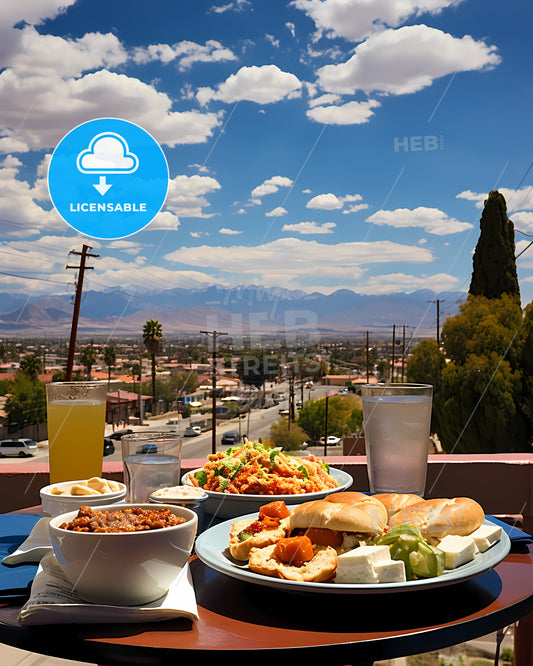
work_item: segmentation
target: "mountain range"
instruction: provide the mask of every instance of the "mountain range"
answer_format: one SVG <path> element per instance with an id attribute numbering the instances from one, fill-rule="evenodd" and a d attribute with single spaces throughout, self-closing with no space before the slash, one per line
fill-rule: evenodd
<path id="1" fill-rule="evenodd" d="M 132 294 L 120 289 L 83 292 L 78 327 L 78 336 L 128 337 L 140 335 L 145 321 L 156 318 L 161 324 L 165 335 L 193 335 L 205 330 L 216 330 L 236 337 L 285 335 L 317 340 L 326 335 L 362 334 L 366 331 L 391 332 L 393 327 L 408 327 L 415 336 L 433 335 L 436 331 L 438 309 L 441 325 L 446 317 L 457 312 L 466 296 L 464 292 L 436 293 L 430 290 L 369 296 L 343 289 L 327 295 L 286 289 L 251 286 L 231 288 L 213 286 L 203 289 L 172 289 Z M 70 333 L 73 310 L 73 297 L 67 295 L 37 296 L 0 292 L 0 335 L 6 337 L 37 337 L 64 336 Z"/>

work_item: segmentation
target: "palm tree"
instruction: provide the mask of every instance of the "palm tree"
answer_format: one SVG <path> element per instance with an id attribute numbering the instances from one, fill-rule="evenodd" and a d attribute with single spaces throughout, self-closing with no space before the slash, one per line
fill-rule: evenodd
<path id="1" fill-rule="evenodd" d="M 157 320 L 150 319 L 143 325 L 143 342 L 146 349 L 150 355 L 151 361 L 152 396 L 154 405 L 156 400 L 156 355 L 160 348 L 162 340 L 162 327 Z"/>
<path id="2" fill-rule="evenodd" d="M 116 349 L 114 345 L 108 345 L 104 350 L 104 361 L 108 368 L 108 386 L 110 382 L 111 368 L 115 366 L 116 362 Z"/>
<path id="3" fill-rule="evenodd" d="M 22 373 L 28 377 L 32 381 L 36 379 L 41 371 L 42 367 L 41 359 L 35 354 L 28 354 L 23 357 L 20 362 L 20 369 Z"/>
<path id="4" fill-rule="evenodd" d="M 87 368 L 87 373 L 89 381 L 91 377 L 91 370 L 93 366 L 97 359 L 97 353 L 92 343 L 81 349 L 80 363 Z"/>

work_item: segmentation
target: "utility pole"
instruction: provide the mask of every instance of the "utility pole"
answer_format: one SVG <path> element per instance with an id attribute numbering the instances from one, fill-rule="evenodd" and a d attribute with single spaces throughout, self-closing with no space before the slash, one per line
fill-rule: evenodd
<path id="1" fill-rule="evenodd" d="M 98 254 L 91 254 L 87 252 L 93 248 L 84 244 L 80 253 L 72 250 L 68 254 L 80 255 L 80 266 L 73 266 L 67 265 L 65 269 L 72 269 L 79 270 L 78 279 L 76 285 L 76 291 L 70 338 L 66 374 L 66 381 L 72 381 L 72 374 L 78 322 L 80 309 L 84 275 L 84 271 L 95 268 L 91 266 L 86 266 L 86 257 L 99 258 Z"/>
<path id="2" fill-rule="evenodd" d="M 211 453 L 216 455 L 216 349 L 217 351 L 216 340 L 218 335 L 228 335 L 224 332 L 217 332 L 216 330 L 210 331 L 206 331 L 202 330 L 201 333 L 212 337 L 212 438 Z"/>
<path id="3" fill-rule="evenodd" d="M 392 349 L 391 371 L 391 383 L 395 382 L 394 381 L 394 377 L 395 355 L 395 338 L 396 334 L 395 332 L 396 326 L 394 323 L 393 328 Z"/>
<path id="4" fill-rule="evenodd" d="M 435 299 L 437 300 L 428 301 L 428 303 L 436 303 L 436 312 L 437 332 L 437 341 L 439 348 L 440 346 L 440 303 L 445 301 L 439 299 Z"/>
<path id="5" fill-rule="evenodd" d="M 369 341 L 369 333 L 367 330 L 366 335 L 366 379 L 367 385 L 369 382 L 369 358 L 370 354 Z"/>
<path id="6" fill-rule="evenodd" d="M 405 337 L 406 327 L 404 323 L 403 328 L 402 351 L 402 382 L 406 381 L 405 380 Z"/>

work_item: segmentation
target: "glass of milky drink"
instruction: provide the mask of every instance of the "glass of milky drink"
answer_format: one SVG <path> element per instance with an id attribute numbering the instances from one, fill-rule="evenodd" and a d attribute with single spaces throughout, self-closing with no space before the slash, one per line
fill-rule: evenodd
<path id="1" fill-rule="evenodd" d="M 411 493 L 423 496 L 425 491 L 432 405 L 433 386 L 423 384 L 393 383 L 363 385 L 361 389 L 367 463 L 370 491 L 374 493 L 394 492 L 399 493 Z"/>
<path id="2" fill-rule="evenodd" d="M 49 451 L 50 483 L 102 476 L 103 451 L 107 389 L 107 382 L 56 382 L 46 385 L 47 407 L 47 420 Z"/>
<path id="3" fill-rule="evenodd" d="M 121 440 L 124 481 L 128 489 L 127 502 L 148 502 L 151 494 L 158 489 L 177 485 L 179 482 L 181 463 L 182 437 L 178 433 L 171 431 L 167 432 L 138 432 L 123 436 Z"/>

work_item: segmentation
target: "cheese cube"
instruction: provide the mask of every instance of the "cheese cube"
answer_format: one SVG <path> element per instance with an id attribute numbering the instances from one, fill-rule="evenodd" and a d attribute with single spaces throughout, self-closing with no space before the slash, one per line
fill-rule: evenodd
<path id="1" fill-rule="evenodd" d="M 489 525 L 481 525 L 479 528 L 469 535 L 475 541 L 476 545 L 480 552 L 484 552 L 501 538 L 502 528 L 497 526 Z"/>
<path id="2" fill-rule="evenodd" d="M 365 546 L 359 547 L 338 556 L 335 583 L 379 583 L 378 575 L 375 569 L 375 565 L 381 563 L 390 561 L 390 554 L 388 546 Z"/>
<path id="3" fill-rule="evenodd" d="M 379 562 L 373 565 L 378 577 L 379 583 L 406 582 L 405 566 L 403 560 L 392 560 L 385 562 Z"/>
<path id="4" fill-rule="evenodd" d="M 477 548 L 474 539 L 470 536 L 447 535 L 439 543 L 438 548 L 444 552 L 445 556 L 445 569 L 454 569 L 474 559 L 477 552 Z"/>

